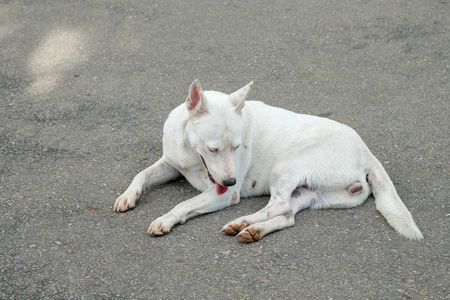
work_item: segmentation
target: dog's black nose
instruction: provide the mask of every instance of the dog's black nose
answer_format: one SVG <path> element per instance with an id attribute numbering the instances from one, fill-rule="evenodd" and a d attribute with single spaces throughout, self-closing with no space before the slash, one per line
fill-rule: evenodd
<path id="1" fill-rule="evenodd" d="M 222 181 L 223 186 L 232 186 L 236 184 L 236 179 L 234 177 L 230 177 Z"/>

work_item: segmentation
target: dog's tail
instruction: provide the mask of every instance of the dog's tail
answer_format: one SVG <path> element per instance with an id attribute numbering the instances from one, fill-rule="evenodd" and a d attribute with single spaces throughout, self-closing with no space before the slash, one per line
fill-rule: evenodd
<path id="1" fill-rule="evenodd" d="M 373 158 L 367 179 L 367 180 L 372 187 L 373 194 L 375 198 L 376 209 L 384 216 L 389 224 L 400 234 L 407 238 L 417 240 L 423 239 L 423 236 L 419 229 L 415 223 L 411 214 L 398 195 L 392 182 L 382 165 L 376 158 L 372 156 Z"/>

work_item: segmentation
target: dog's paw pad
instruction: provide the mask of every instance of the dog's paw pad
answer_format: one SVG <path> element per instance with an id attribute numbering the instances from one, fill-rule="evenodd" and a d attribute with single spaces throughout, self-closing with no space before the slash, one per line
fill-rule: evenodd
<path id="1" fill-rule="evenodd" d="M 151 223 L 148 229 L 147 233 L 152 236 L 160 236 L 169 233 L 173 226 L 170 222 L 164 222 L 163 217 L 160 217 Z"/>
<path id="2" fill-rule="evenodd" d="M 154 227 L 150 226 L 150 228 L 148 230 L 148 234 L 151 236 L 161 236 L 166 234 L 170 231 L 162 227 Z"/>
<path id="3" fill-rule="evenodd" d="M 360 194 L 361 193 L 363 189 L 363 185 L 358 181 L 356 181 L 350 185 L 346 188 L 349 194 L 354 195 Z"/>
<path id="4" fill-rule="evenodd" d="M 259 240 L 262 236 L 262 230 L 259 228 L 246 228 L 238 234 L 237 237 L 240 242 L 244 242 L 246 243 L 253 242 Z"/>
<path id="5" fill-rule="evenodd" d="M 235 235 L 239 233 L 241 231 L 248 226 L 248 222 L 244 221 L 239 224 L 237 223 L 230 223 L 226 225 L 222 228 L 222 232 L 228 235 Z"/>
<path id="6" fill-rule="evenodd" d="M 132 199 L 124 194 L 125 195 L 120 196 L 115 202 L 114 207 L 114 211 L 120 212 L 124 212 L 131 209 L 135 207 L 135 199 Z"/>
<path id="7" fill-rule="evenodd" d="M 168 233 L 169 232 L 162 229 L 151 229 L 153 230 L 148 230 L 148 235 L 153 236 L 160 236 L 164 235 Z"/>

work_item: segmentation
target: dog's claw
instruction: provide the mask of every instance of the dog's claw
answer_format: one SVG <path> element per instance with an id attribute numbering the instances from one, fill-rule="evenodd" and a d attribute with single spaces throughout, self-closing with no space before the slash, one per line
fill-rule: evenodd
<path id="1" fill-rule="evenodd" d="M 246 228 L 240 232 L 237 236 L 238 240 L 241 242 L 250 243 L 248 242 L 253 242 L 259 240 L 262 236 L 261 232 L 263 231 L 259 228 L 254 228 L 248 227 L 250 228 Z"/>

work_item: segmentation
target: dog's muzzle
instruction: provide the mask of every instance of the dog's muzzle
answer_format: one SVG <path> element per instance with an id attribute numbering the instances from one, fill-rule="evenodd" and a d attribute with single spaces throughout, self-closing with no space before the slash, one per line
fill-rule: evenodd
<path id="1" fill-rule="evenodd" d="M 211 182 L 216 185 L 216 190 L 219 195 L 220 195 L 226 192 L 227 191 L 229 186 L 232 186 L 236 184 L 236 178 L 232 177 L 229 177 L 224 180 L 220 183 L 219 183 L 214 179 L 210 173 L 203 157 L 200 154 L 200 157 L 207 172 L 207 174 Z"/>

